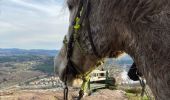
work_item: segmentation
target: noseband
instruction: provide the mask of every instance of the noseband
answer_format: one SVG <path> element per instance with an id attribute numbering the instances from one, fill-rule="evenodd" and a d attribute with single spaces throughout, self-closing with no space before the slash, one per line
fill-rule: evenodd
<path id="1" fill-rule="evenodd" d="M 69 34 L 70 36 L 68 42 L 66 36 L 64 40 L 65 41 L 63 41 L 67 48 L 67 62 L 68 60 L 66 67 L 66 69 L 64 73 L 65 74 L 64 79 L 65 86 L 66 86 L 64 90 L 64 100 L 68 100 L 68 95 L 67 78 L 68 76 L 67 75 L 70 71 L 74 73 L 75 75 L 79 74 L 83 74 L 82 73 L 74 63 L 71 59 L 73 53 L 73 49 L 76 44 L 80 49 L 82 51 L 80 44 L 78 40 L 79 36 L 78 31 L 79 31 L 81 27 L 83 22 L 85 21 L 85 25 L 87 25 L 88 36 L 90 44 L 92 48 L 93 53 L 97 58 L 101 58 L 101 57 L 97 51 L 93 41 L 92 35 L 90 27 L 90 23 L 89 21 L 88 14 L 90 9 L 90 5 L 89 0 L 79 0 L 79 4 L 77 12 L 75 17 L 73 21 L 71 26 L 70 27 Z"/>

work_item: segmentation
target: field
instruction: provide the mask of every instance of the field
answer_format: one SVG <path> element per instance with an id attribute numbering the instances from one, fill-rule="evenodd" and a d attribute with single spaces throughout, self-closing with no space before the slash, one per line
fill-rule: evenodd
<path id="1" fill-rule="evenodd" d="M 1 50 L 0 48 L 0 77 L 0 89 L 8 88 L 9 87 L 14 85 L 21 84 L 31 79 L 42 76 L 47 75 L 49 75 L 54 74 L 53 69 L 54 69 L 53 60 L 54 56 L 51 56 L 52 52 L 51 54 L 50 51 L 48 56 L 47 51 L 44 51 L 40 50 L 43 52 L 38 52 L 37 50 L 29 51 L 19 50 L 17 49 L 15 53 L 13 50 Z M 44 54 L 42 53 L 44 52 Z"/>

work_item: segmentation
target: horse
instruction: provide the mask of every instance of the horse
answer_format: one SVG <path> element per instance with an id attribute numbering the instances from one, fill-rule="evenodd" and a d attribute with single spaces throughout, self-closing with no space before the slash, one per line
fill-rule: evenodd
<path id="1" fill-rule="evenodd" d="M 80 74 L 84 74 L 96 67 L 99 60 L 106 58 L 116 57 L 125 52 L 130 55 L 136 64 L 138 69 L 144 76 L 155 97 L 156 100 L 166 100 L 170 99 L 170 5 L 169 0 L 67 0 L 67 3 L 70 14 L 69 21 L 69 31 L 65 38 L 68 43 L 64 43 L 58 55 L 55 59 L 55 65 L 56 73 L 58 73 L 61 80 L 69 84 L 69 85 L 73 85 L 80 78 Z M 77 15 L 80 17 L 81 23 L 76 31 L 73 27 L 77 21 Z M 76 32 L 78 36 L 74 41 L 73 33 Z"/>

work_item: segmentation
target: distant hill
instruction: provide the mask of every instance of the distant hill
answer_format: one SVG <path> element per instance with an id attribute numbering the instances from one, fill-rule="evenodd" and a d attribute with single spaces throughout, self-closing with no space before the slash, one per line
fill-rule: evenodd
<path id="1" fill-rule="evenodd" d="M 10 61 L 16 62 L 31 61 L 42 61 L 42 62 L 47 60 L 48 58 L 49 57 L 55 58 L 53 57 L 56 56 L 59 52 L 59 50 L 51 50 L 35 49 L 28 50 L 22 49 L 13 48 L 11 49 L 1 49 L 0 47 L 0 63 L 7 62 L 12 62 Z M 124 55 L 118 58 L 116 58 L 108 59 L 107 62 L 109 64 L 124 65 L 131 65 L 133 62 L 132 58 L 129 55 L 125 54 Z"/>
<path id="2" fill-rule="evenodd" d="M 12 49 L 0 49 L 0 63 L 16 63 L 31 62 L 35 62 L 39 63 L 38 62 L 41 64 L 36 64 L 33 68 L 35 70 L 41 70 L 41 71 L 50 73 L 53 72 L 54 60 L 54 56 L 58 54 L 59 50 L 50 50 L 36 49 L 28 50 L 22 49 L 18 49 L 14 48 Z M 133 61 L 129 55 L 125 54 L 124 55 L 120 57 L 115 59 L 116 58 L 107 59 L 105 63 L 106 63 L 106 66 L 112 65 L 125 66 L 123 65 L 130 66 L 133 62 Z"/>
<path id="3" fill-rule="evenodd" d="M 50 50 L 36 49 L 29 50 L 21 49 L 11 48 L 13 49 L 1 49 L 0 47 L 0 56 L 13 56 L 28 55 L 36 55 L 41 56 L 39 55 L 50 56 L 54 56 L 60 51 L 56 50 Z"/>
<path id="4" fill-rule="evenodd" d="M 20 65 L 24 67 L 23 68 L 29 67 L 28 71 L 29 70 L 32 70 L 39 71 L 47 73 L 53 73 L 54 71 L 53 72 L 54 66 L 54 58 L 58 53 L 60 51 L 56 50 L 51 50 L 35 49 L 29 50 L 13 48 L 11 49 L 2 49 L 1 47 L 0 52 L 0 69 L 1 71 L 4 67 L 4 69 L 8 69 L 10 67 L 11 69 L 10 70 L 14 69 L 12 68 L 18 68 L 19 71 L 21 69 L 17 67 Z M 31 65 L 25 65 L 21 63 L 34 63 Z"/>

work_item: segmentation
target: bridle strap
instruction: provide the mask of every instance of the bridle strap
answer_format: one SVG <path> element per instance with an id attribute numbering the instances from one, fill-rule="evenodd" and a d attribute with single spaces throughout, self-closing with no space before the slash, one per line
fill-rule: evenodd
<path id="1" fill-rule="evenodd" d="M 74 24 L 71 26 L 73 26 L 76 24 L 75 20 L 77 16 L 80 17 L 79 25 L 81 25 L 83 21 L 86 16 L 86 13 L 88 9 L 89 1 L 90 0 L 80 0 L 79 3 L 78 11 L 76 15 L 72 24 Z M 69 66 L 73 66 L 74 63 L 71 61 L 71 57 L 73 52 L 74 40 L 74 33 L 73 35 L 74 31 L 74 27 L 72 27 L 71 28 L 69 35 L 70 34 L 69 40 L 67 46 L 67 61 L 68 59 L 67 67 Z M 67 69 L 66 67 L 67 71 L 65 72 L 68 72 L 68 67 Z M 80 16 L 80 11 L 81 13 L 81 14 Z M 81 11 L 82 10 L 82 13 Z"/>
<path id="2" fill-rule="evenodd" d="M 65 77 L 64 82 L 65 86 L 64 91 L 64 100 L 68 100 L 68 92 L 67 77 L 68 77 L 67 74 L 69 72 L 69 68 L 67 67 L 71 66 L 72 68 L 76 68 L 74 67 L 73 66 L 73 61 L 72 63 L 71 58 L 73 51 L 73 46 L 74 38 L 73 34 L 74 30 L 72 26 L 71 29 L 71 30 L 69 34 L 70 34 L 70 35 L 67 47 L 67 58 L 68 62 L 66 66 Z M 85 9 L 83 9 L 82 13 L 82 17 L 81 17 L 79 25 L 80 24 L 81 25 L 85 17 L 84 17 L 86 14 L 87 9 L 88 5 L 88 0 L 87 0 L 86 4 L 85 1 L 84 0 L 80 0 L 78 10 L 73 22 L 72 25 L 73 27 L 75 25 L 75 21 L 76 17 L 80 17 L 80 12 L 82 9 L 82 7 L 85 7 Z M 84 2 L 85 4 L 83 4 Z"/>
<path id="3" fill-rule="evenodd" d="M 94 54 L 96 57 L 97 58 L 101 58 L 101 54 L 100 56 L 99 53 L 98 53 L 93 41 L 92 34 L 90 27 L 90 22 L 88 16 L 86 19 L 87 30 L 88 32 L 87 31 L 88 35 L 88 36 L 90 43 L 90 44 L 92 48 L 92 50 Z"/>
<path id="4" fill-rule="evenodd" d="M 79 13 L 81 10 L 83 6 L 83 1 L 85 0 L 79 0 L 78 9 L 76 15 L 74 17 L 74 21 L 73 19 L 72 26 L 76 25 L 75 24 L 75 21 L 76 17 L 80 17 L 80 13 Z"/>
<path id="5" fill-rule="evenodd" d="M 89 17 L 90 5 L 89 0 L 84 0 L 83 4 L 84 3 L 86 3 L 82 6 L 84 7 L 82 8 L 86 10 L 83 10 L 80 20 L 80 24 L 79 22 L 80 26 L 85 18 L 86 19 L 85 22 L 86 20 L 85 24 L 87 25 L 88 36 L 90 43 L 90 44 L 92 48 L 93 53 L 97 58 L 101 58 L 101 57 L 97 51 L 96 47 L 95 46 L 93 41 L 91 29 L 90 24 Z"/>
<path id="6" fill-rule="evenodd" d="M 68 100 L 68 87 L 67 85 L 64 89 L 64 100 Z"/>
<path id="7" fill-rule="evenodd" d="M 96 48 L 94 44 L 94 42 L 92 36 L 91 28 L 89 19 L 89 15 L 90 11 L 89 13 L 90 9 L 90 2 L 87 6 L 87 11 L 86 18 L 86 22 L 88 34 L 88 36 L 92 49 L 92 50 L 94 54 L 97 58 L 101 58 L 101 54 L 100 56 L 99 53 L 98 53 Z"/>
<path id="8" fill-rule="evenodd" d="M 93 41 L 92 34 L 90 26 L 90 22 L 88 16 L 90 6 L 89 8 L 90 3 L 89 5 L 89 0 L 81 0 L 79 1 L 79 5 L 75 18 L 74 16 L 74 21 L 72 22 L 72 26 L 69 28 L 71 28 L 69 32 L 70 35 L 67 46 L 67 58 L 68 62 L 66 66 L 64 81 L 65 85 L 64 92 L 64 100 L 68 100 L 68 89 L 67 80 L 68 76 L 67 75 L 69 72 L 70 71 L 74 72 L 76 76 L 76 74 L 82 74 L 78 68 L 77 66 L 76 68 L 76 66 L 71 59 L 73 52 L 73 46 L 75 45 L 74 40 L 74 34 L 73 34 L 75 31 L 74 26 L 76 23 L 76 21 L 75 21 L 78 16 L 80 19 L 79 23 L 78 23 L 81 27 L 84 20 L 85 18 L 86 20 L 85 25 L 86 23 L 87 27 L 88 35 L 91 46 L 94 54 L 97 58 L 101 58 L 101 57 L 97 51 Z M 69 68 L 70 67 L 72 68 Z"/>
<path id="9" fill-rule="evenodd" d="M 83 5 L 84 3 L 83 8 L 83 10 L 82 10 L 80 19 L 79 24 L 79 25 L 83 25 L 82 24 L 87 15 L 89 8 L 88 10 L 89 6 L 89 0 L 83 0 Z"/>

